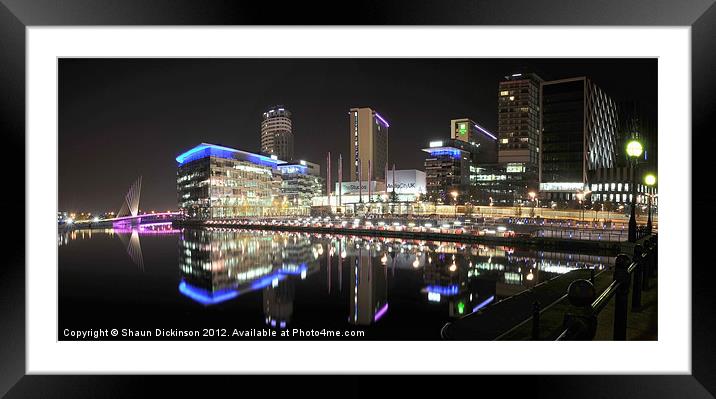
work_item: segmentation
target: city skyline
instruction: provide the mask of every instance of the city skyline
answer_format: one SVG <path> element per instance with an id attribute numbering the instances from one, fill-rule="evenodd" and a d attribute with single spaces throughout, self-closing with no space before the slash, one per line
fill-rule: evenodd
<path id="1" fill-rule="evenodd" d="M 390 122 L 389 159 L 400 169 L 423 169 L 424 155 L 421 149 L 429 140 L 450 138 L 449 121 L 458 118 L 469 118 L 497 134 L 497 92 L 499 80 L 514 72 L 535 72 L 547 80 L 587 75 L 617 101 L 637 100 L 656 121 L 656 59 L 569 60 L 561 59 L 538 60 L 444 59 L 232 59 L 228 60 L 174 59 L 144 60 L 60 59 L 59 75 L 59 209 L 103 211 L 119 207 L 127 187 L 140 175 L 144 178 L 142 209 L 176 209 L 175 156 L 204 141 L 250 151 L 259 151 L 262 113 L 272 104 L 283 104 L 291 110 L 294 123 L 295 159 L 304 159 L 324 166 L 326 152 L 333 153 L 332 181 L 336 179 L 337 155 L 343 154 L 344 172 L 350 159 L 348 152 L 349 108 L 366 106 L 376 109 Z M 98 167 L 107 163 L 111 168 Z"/>

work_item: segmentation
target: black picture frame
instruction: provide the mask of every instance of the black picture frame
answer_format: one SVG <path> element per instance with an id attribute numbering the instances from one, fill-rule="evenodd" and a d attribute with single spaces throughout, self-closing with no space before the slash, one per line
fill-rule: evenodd
<path id="1" fill-rule="evenodd" d="M 121 25 L 337 25 L 607 25 L 691 26 L 692 132 L 683 135 L 692 145 L 692 188 L 704 182 L 710 165 L 705 162 L 716 139 L 713 130 L 716 125 L 716 7 L 713 0 L 680 1 L 676 0 L 578 0 L 514 0 L 488 1 L 454 0 L 449 2 L 408 0 L 311 3 L 310 7 L 299 1 L 251 2 L 171 0 L 0 0 L 0 118 L 5 145 L 5 161 L 9 172 L 3 177 L 8 187 L 14 187 L 4 216 L 7 227 L 25 226 L 25 214 L 33 211 L 25 206 L 25 177 L 10 165 L 24 164 L 25 140 L 25 78 L 26 26 Z M 701 248 L 706 245 L 707 234 L 701 234 L 694 223 L 691 233 L 692 243 L 692 375 L 530 376 L 473 376 L 460 378 L 461 382 L 438 380 L 434 383 L 406 384 L 393 379 L 363 384 L 364 377 L 344 377 L 336 382 L 342 391 L 335 395 L 371 394 L 378 385 L 383 392 L 405 393 L 409 385 L 423 393 L 448 390 L 466 383 L 469 388 L 508 390 L 510 394 L 559 397 L 713 397 L 716 392 L 716 346 L 711 341 L 716 323 L 716 304 L 709 264 Z M 12 397 L 140 397 L 151 392 L 150 378 L 143 376 L 66 376 L 26 375 L 25 343 L 25 233 L 12 231 L 16 241 L 5 244 L 5 260 L 0 268 L 0 393 Z M 177 388 L 184 395 L 217 389 L 216 384 L 236 384 L 236 377 L 225 376 L 201 382 L 185 377 L 157 377 L 151 381 L 165 395 Z M 705 209 L 711 202 L 711 195 L 694 196 L 683 192 L 684 203 L 692 206 L 684 209 L 684 217 L 691 219 L 690 209 Z M 277 386 L 275 379 L 252 377 L 260 385 Z M 661 266 L 681 268 L 688 273 L 688 261 L 685 257 L 683 264 Z M 574 362 L 590 361 L 575 354 Z M 303 383 L 303 387 L 313 391 L 316 385 Z M 19 158 L 9 163 L 11 152 Z M 296 389 L 287 381 L 287 392 Z"/>

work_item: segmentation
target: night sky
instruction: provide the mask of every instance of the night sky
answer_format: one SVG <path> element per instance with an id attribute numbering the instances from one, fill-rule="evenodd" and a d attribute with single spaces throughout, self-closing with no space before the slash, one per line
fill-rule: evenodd
<path id="1" fill-rule="evenodd" d="M 143 175 L 141 210 L 176 210 L 175 156 L 203 141 L 255 152 L 259 150 L 261 115 L 268 106 L 284 104 L 292 113 L 296 158 L 320 163 L 324 174 L 326 152 L 332 152 L 334 168 L 338 153 L 348 155 L 348 109 L 355 106 L 370 106 L 390 122 L 389 159 L 399 169 L 422 169 L 425 156 L 421 149 L 432 139 L 449 138 L 449 120 L 467 116 L 496 134 L 498 83 L 507 74 L 534 71 L 547 80 L 587 75 L 615 100 L 638 100 L 655 121 L 657 101 L 657 64 L 655 59 L 259 59 L 60 59 L 59 64 L 59 210 L 78 211 L 117 211 L 128 188 L 138 176 Z"/>

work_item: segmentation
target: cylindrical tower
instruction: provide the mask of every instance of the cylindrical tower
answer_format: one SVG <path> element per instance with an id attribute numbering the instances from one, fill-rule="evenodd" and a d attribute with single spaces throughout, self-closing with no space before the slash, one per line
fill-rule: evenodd
<path id="1" fill-rule="evenodd" d="M 294 141 L 293 137 L 291 115 L 290 111 L 282 105 L 278 105 L 270 107 L 263 113 L 261 125 L 261 152 L 270 155 L 274 155 L 279 159 L 287 161 L 292 161 L 294 154 Z"/>

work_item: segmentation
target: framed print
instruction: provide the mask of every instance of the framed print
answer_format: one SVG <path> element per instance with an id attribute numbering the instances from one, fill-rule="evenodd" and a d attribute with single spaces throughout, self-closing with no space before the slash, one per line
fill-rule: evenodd
<path id="1" fill-rule="evenodd" d="M 159 2 L 2 1 L 0 9 L 1 87 L 9 160 L 22 153 L 24 175 L 8 169 L 9 187 L 23 187 L 23 213 L 8 207 L 8 222 L 26 227 L 11 243 L 1 282 L 0 389 L 10 397 L 146 396 L 151 374 L 181 375 L 158 379 L 164 395 L 169 384 L 185 395 L 202 393 L 197 375 L 224 374 L 208 383 L 236 385 L 235 376 L 249 374 L 253 384 L 299 374 L 358 374 L 337 380 L 356 394 L 372 394 L 366 374 L 462 374 L 481 385 L 510 386 L 510 393 L 596 397 L 711 397 L 716 389 L 713 346 L 709 344 L 714 302 L 705 260 L 695 256 L 706 233 L 691 225 L 692 208 L 708 221 L 709 195 L 690 193 L 708 167 L 692 162 L 707 159 L 711 120 L 716 7 L 709 2 L 558 3 L 392 2 L 352 4 L 326 9 L 330 22 L 291 4 L 255 4 Z M 444 392 L 445 382 L 419 391 Z M 385 390 L 406 394 L 404 383 Z"/>

